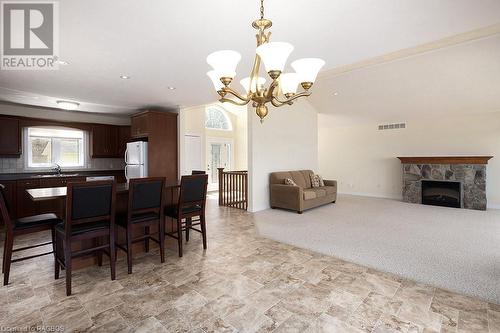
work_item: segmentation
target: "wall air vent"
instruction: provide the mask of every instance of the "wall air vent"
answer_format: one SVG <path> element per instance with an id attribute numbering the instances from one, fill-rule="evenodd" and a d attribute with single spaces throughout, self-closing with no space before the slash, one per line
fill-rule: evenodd
<path id="1" fill-rule="evenodd" d="M 378 125 L 378 130 L 384 130 L 401 129 L 405 129 L 406 127 L 406 123 L 396 123 L 394 124 L 388 124 Z"/>

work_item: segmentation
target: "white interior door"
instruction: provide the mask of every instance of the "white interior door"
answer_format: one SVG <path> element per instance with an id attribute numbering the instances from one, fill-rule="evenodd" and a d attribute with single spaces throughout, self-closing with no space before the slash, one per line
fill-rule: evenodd
<path id="1" fill-rule="evenodd" d="M 208 190 L 214 191 L 218 189 L 218 168 L 222 167 L 226 170 L 231 170 L 232 164 L 233 155 L 232 151 L 233 147 L 233 143 L 231 139 L 217 138 L 208 138 L 207 141 L 207 162 L 208 184 Z"/>
<path id="2" fill-rule="evenodd" d="M 183 174 L 191 174 L 192 170 L 205 170 L 202 159 L 202 140 L 201 136 L 191 135 L 185 135 L 185 157 L 186 155 L 185 164 L 185 169 Z"/>

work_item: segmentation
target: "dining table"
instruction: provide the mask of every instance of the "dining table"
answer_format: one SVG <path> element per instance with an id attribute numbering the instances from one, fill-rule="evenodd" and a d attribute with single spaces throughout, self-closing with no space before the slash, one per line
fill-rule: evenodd
<path id="1" fill-rule="evenodd" d="M 54 187 L 27 189 L 26 191 L 33 202 L 59 202 L 62 207 L 60 207 L 61 212 L 65 212 L 66 205 L 67 187 L 64 186 L 60 187 Z M 115 210 L 117 214 L 126 212 L 128 208 L 128 197 L 129 187 L 128 183 L 116 183 L 116 205 Z M 176 204 L 177 200 L 177 194 L 180 187 L 180 181 L 176 181 L 172 182 L 166 182 L 165 187 L 165 201 L 167 206 Z M 95 258 L 87 258 L 83 257 L 77 259 L 74 266 L 77 268 L 89 266 L 95 264 Z M 167 224 L 166 228 L 172 231 L 176 230 L 176 225 L 171 218 L 165 218 Z M 134 244 L 134 251 L 140 252 L 145 251 L 138 242 L 137 244 Z M 121 233 L 117 233 L 117 242 L 122 243 L 125 241 L 124 237 Z M 78 249 L 87 247 L 88 244 L 84 242 L 81 244 L 76 246 Z M 150 232 L 154 233 L 156 231 L 153 227 Z M 64 215 L 59 217 L 64 219 Z M 117 252 L 121 255 L 121 250 Z"/>
<path id="2" fill-rule="evenodd" d="M 53 187 L 41 188 L 27 189 L 26 191 L 29 195 L 31 199 L 36 202 L 51 200 L 62 199 L 66 197 L 67 193 L 67 189 L 66 185 L 61 187 Z M 169 204 L 174 204 L 175 190 L 180 188 L 180 181 L 175 182 L 166 182 L 165 186 L 167 193 L 170 192 L 170 199 Z M 128 194 L 129 188 L 129 183 L 117 183 L 116 186 L 116 194 Z"/>

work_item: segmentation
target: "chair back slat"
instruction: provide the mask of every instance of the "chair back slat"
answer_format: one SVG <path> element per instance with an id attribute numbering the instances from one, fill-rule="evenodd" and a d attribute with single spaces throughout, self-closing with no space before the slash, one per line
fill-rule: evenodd
<path id="1" fill-rule="evenodd" d="M 2 184 L 0 184 L 0 211 L 1 217 L 4 222 L 6 227 L 8 231 L 12 231 L 13 229 L 13 225 L 10 216 L 10 212 L 6 199 L 5 190 L 5 186 Z"/>
<path id="2" fill-rule="evenodd" d="M 208 179 L 208 175 L 204 174 L 205 175 L 200 175 L 182 176 L 181 181 L 180 193 L 179 200 L 179 206 L 182 207 L 189 205 L 196 204 L 205 204 L 207 187 Z"/>
<path id="3" fill-rule="evenodd" d="M 71 182 L 67 184 L 66 214 L 65 227 L 65 233 L 67 238 L 71 237 L 71 231 L 72 225 L 90 223 L 100 221 L 109 221 L 111 230 L 113 230 L 115 215 L 116 181 L 95 181 L 93 182 Z"/>
<path id="4" fill-rule="evenodd" d="M 137 214 L 152 213 L 158 214 L 158 218 L 161 218 L 161 214 L 163 214 L 165 183 L 165 178 L 161 177 L 152 177 L 148 178 L 141 178 L 131 179 L 129 183 L 129 197 L 128 210 L 129 222 L 131 217 Z"/>

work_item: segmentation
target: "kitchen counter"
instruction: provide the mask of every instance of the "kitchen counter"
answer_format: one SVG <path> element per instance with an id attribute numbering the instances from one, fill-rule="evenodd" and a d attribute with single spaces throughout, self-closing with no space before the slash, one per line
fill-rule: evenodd
<path id="1" fill-rule="evenodd" d="M 52 172 L 41 172 L 19 173 L 14 173 L 0 174 L 0 181 L 8 181 L 25 180 L 36 179 L 59 178 L 78 177 L 95 176 L 120 175 L 124 175 L 124 169 L 116 169 L 114 170 L 90 170 L 72 171 L 64 172 L 59 176 Z"/>

